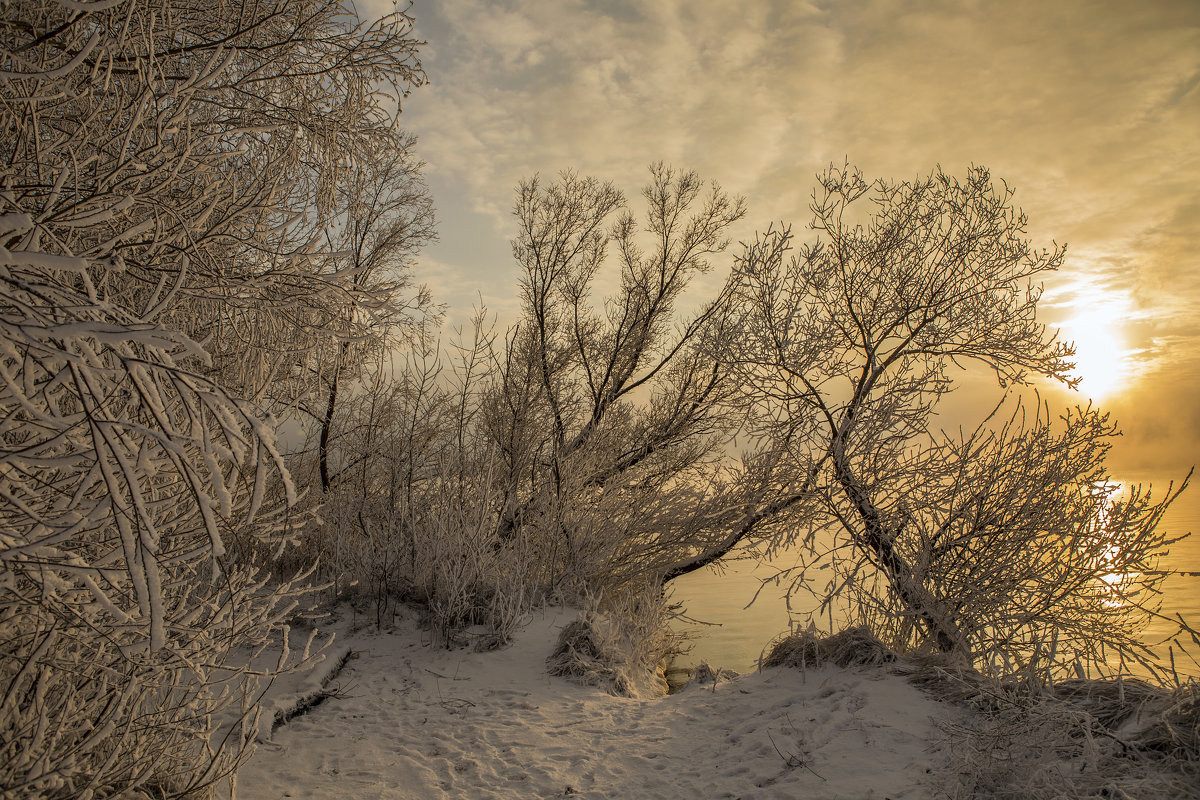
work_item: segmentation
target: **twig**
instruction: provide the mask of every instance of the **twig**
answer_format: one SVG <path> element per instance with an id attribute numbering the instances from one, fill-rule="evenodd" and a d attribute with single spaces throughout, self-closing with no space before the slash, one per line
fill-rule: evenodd
<path id="1" fill-rule="evenodd" d="M 828 780 L 822 776 L 813 769 L 808 763 L 806 759 L 796 753 L 789 756 L 785 756 L 776 743 L 768 727 L 766 730 L 768 737 L 771 742 L 773 747 L 789 769 L 793 769 L 798 766 L 804 768 L 824 782 Z"/>
<path id="2" fill-rule="evenodd" d="M 322 681 L 322 688 L 301 698 L 290 707 L 276 712 L 271 732 L 296 717 L 302 715 L 331 697 L 340 698 L 346 697 L 345 691 L 338 688 L 328 689 L 328 685 L 338 675 L 354 652 L 348 649 L 341 657 Z"/>

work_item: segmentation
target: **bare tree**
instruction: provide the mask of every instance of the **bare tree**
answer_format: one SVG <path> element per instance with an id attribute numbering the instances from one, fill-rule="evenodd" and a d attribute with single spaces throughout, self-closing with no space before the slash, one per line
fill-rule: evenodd
<path id="1" fill-rule="evenodd" d="M 1108 416 L 1091 407 L 1071 409 L 1056 420 L 1043 403 L 1031 415 L 1017 402 L 1007 420 L 992 426 L 990 418 L 969 435 L 934 436 L 926 449 L 913 455 L 926 479 L 905 499 L 905 527 L 895 544 L 953 615 L 963 639 L 962 646 L 992 674 L 1022 673 L 1040 679 L 1053 678 L 1055 673 L 1095 666 L 1103 670 L 1131 660 L 1155 671 L 1155 655 L 1139 636 L 1149 616 L 1161 616 L 1160 585 L 1164 577 L 1157 564 L 1173 541 L 1156 530 L 1159 520 L 1190 479 L 1156 499 L 1139 485 L 1123 489 L 1112 482 L 1104 463 L 1112 439 L 1120 433 Z M 910 626 L 899 608 L 873 604 L 899 641 L 912 641 Z"/>
<path id="2" fill-rule="evenodd" d="M 515 213 L 520 228 L 512 250 L 521 269 L 521 322 L 509 333 L 487 419 L 504 462 L 503 508 L 498 535 L 504 541 L 522 526 L 533 526 L 546 538 L 541 547 L 558 558 L 564 573 L 584 579 L 589 572 L 624 550 L 613 545 L 618 538 L 646 554 L 651 529 L 632 523 L 623 535 L 605 537 L 589 534 L 580 509 L 608 507 L 613 530 L 619 528 L 612 503 L 630 508 L 686 482 L 707 459 L 711 460 L 730 430 L 728 408 L 722 404 L 732 390 L 726 374 L 706 353 L 704 343 L 721 335 L 730 313 L 731 287 L 727 284 L 690 319 L 677 320 L 679 300 L 694 277 L 709 270 L 709 257 L 726 249 L 725 230 L 744 215 L 744 203 L 712 187 L 706 194 L 699 176 L 655 164 L 643 194 L 648 209 L 642 226 L 625 208 L 624 196 L 612 186 L 566 172 L 559 183 L 544 185 L 536 178 L 520 185 Z M 590 298 L 611 249 L 617 257 L 616 292 L 597 305 Z"/>
<path id="3" fill-rule="evenodd" d="M 230 557 L 230 540 L 273 536 L 286 522 L 286 507 L 296 497 L 274 440 L 273 420 L 250 400 L 269 397 L 283 344 L 320 334 L 320 313 L 370 293 L 323 251 L 321 220 L 329 216 L 336 176 L 352 163 L 370 131 L 390 128 L 389 90 L 395 100 L 423 79 L 407 15 L 355 27 L 339 5 L 322 2 L 62 2 L 9 3 L 0 27 L 0 543 L 0 742 L 0 790 L 5 794 L 76 797 L 120 794 L 141 787 L 165 796 L 193 792 L 231 768 L 250 727 L 231 731 L 227 741 L 209 742 L 211 714 L 250 695 L 248 676 L 224 669 L 231 650 L 278 631 L 294 601 Z"/>
<path id="4" fill-rule="evenodd" d="M 992 370 L 1002 385 L 1025 384 L 1032 374 L 1071 383 L 1070 347 L 1058 343 L 1035 318 L 1040 290 L 1032 280 L 1060 266 L 1063 249 L 1034 251 L 1025 237 L 1025 217 L 1011 205 L 1011 189 L 995 186 L 986 170 L 974 167 L 962 182 L 939 171 L 919 181 L 869 183 L 851 169 L 829 169 L 813 202 L 815 242 L 793 250 L 790 230 L 770 231 L 748 247 L 736 266 L 739 337 L 725 356 L 754 406 L 753 429 L 763 443 L 776 487 L 757 515 L 775 526 L 777 547 L 805 542 L 815 554 L 798 579 L 809 581 L 812 567 L 834 565 L 833 576 L 821 590 L 827 601 L 850 599 L 851 613 L 887 624 L 900 646 L 926 646 L 1029 666 L 1061 644 L 1060 658 L 1097 655 L 1106 644 L 1128 654 L 1136 650 L 1127 626 L 1111 626 L 1102 601 L 1103 576 L 1143 566 L 1164 543 L 1152 530 L 1165 505 L 1138 494 L 1124 505 L 1109 505 L 1093 488 L 1104 481 L 1103 456 L 1114 428 L 1094 409 L 1068 414 L 1057 428 L 1041 406 L 1028 426 L 1015 416 L 997 432 L 954 438 L 935 433 L 930 423 L 939 399 L 952 388 L 951 369 L 973 361 Z M 770 516 L 791 505 L 807 509 L 800 523 Z"/>
<path id="5" fill-rule="evenodd" d="M 359 367 L 386 359 L 389 346 L 400 341 L 427 348 L 428 331 L 441 315 L 426 287 L 411 289 L 413 260 L 420 248 L 436 238 L 432 202 L 420 173 L 424 164 L 412 155 L 415 138 L 388 132 L 374 136 L 369 150 L 339 177 L 334 202 L 335 212 L 326 223 L 325 236 L 330 253 L 352 286 L 337 321 L 321 329 L 336 335 L 315 338 L 314 346 L 299 351 L 300 376 L 315 378 L 325 401 L 320 409 L 310 408 L 303 380 L 283 393 L 285 399 L 295 398 L 299 408 L 319 421 L 318 462 L 321 491 L 327 494 L 333 482 L 329 468 L 331 439 L 340 386 Z"/>
<path id="6" fill-rule="evenodd" d="M 429 621 L 438 639 L 447 646 L 461 642 L 464 625 L 489 625 L 491 643 L 507 640 L 526 610 L 541 597 L 533 588 L 541 585 L 541 560 L 511 541 L 500 547 L 496 533 L 500 505 L 496 499 L 499 460 L 480 418 L 490 378 L 488 370 L 495 361 L 494 336 L 481 310 L 466 335 L 459 331 L 446 348 L 414 347 L 375 362 L 373 374 L 340 402 L 337 417 L 337 455 L 342 471 L 322 500 L 321 523 L 307 526 L 299 552 L 338 590 L 351 592 L 374 603 L 378 622 L 387 618 L 388 605 L 398 598 L 420 601 L 429 611 Z"/>

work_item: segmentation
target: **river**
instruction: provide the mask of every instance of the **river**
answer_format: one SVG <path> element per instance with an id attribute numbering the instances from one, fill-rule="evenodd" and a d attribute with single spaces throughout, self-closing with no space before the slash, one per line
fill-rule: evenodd
<path id="1" fill-rule="evenodd" d="M 762 582 L 788 564 L 787 557 L 775 560 L 774 567 L 743 561 L 719 571 L 711 567 L 674 581 L 672 599 L 683 603 L 689 618 L 711 624 L 678 626 L 693 636 L 691 652 L 677 661 L 682 665 L 694 665 L 704 660 L 712 666 L 744 672 L 752 670 L 770 639 L 789 630 L 789 615 L 782 587 Z M 1200 480 L 1195 480 L 1167 511 L 1158 528 L 1172 538 L 1191 532 L 1197 533 L 1174 545 L 1159 567 L 1174 572 L 1163 580 L 1162 612 L 1169 616 L 1180 613 L 1195 627 L 1200 627 Z M 1168 645 L 1160 643 L 1171 630 L 1166 622 L 1150 623 L 1142 637 L 1164 655 Z M 1169 482 L 1156 476 L 1129 474 L 1120 477 L 1126 483 L 1153 483 L 1155 498 L 1160 497 Z M 1176 667 L 1181 676 L 1200 677 L 1200 667 L 1186 656 L 1176 655 Z M 811 597 L 803 595 L 793 599 L 793 605 L 802 612 L 816 607 Z M 1200 661 L 1200 649 L 1189 641 L 1184 643 L 1195 658 Z"/>

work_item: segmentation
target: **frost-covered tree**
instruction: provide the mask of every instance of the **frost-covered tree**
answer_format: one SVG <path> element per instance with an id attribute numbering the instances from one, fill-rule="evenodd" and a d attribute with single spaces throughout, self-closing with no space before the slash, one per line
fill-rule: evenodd
<path id="1" fill-rule="evenodd" d="M 323 338 L 322 315 L 343 316 L 348 303 L 378 308 L 377 286 L 356 284 L 343 259 L 331 258 L 323 235 L 341 176 L 377 136 L 388 135 L 401 95 L 423 80 L 409 18 L 397 13 L 371 24 L 356 25 L 340 4 L 313 0 L 262 3 L 110 0 L 92 3 L 55 1 L 8 3 L 0 30 L 0 589 L 0 792 L 7 795 L 73 797 L 129 793 L 182 794 L 211 782 L 230 768 L 250 725 L 210 740 L 215 711 L 250 700 L 246 676 L 224 666 L 231 651 L 276 631 L 291 607 L 288 588 L 270 587 L 230 556 L 230 540 L 271 537 L 295 496 L 275 442 L 272 419 L 254 402 L 271 398 L 287 352 Z"/>
<path id="2" fill-rule="evenodd" d="M 953 388 L 953 370 L 972 362 L 993 372 L 1001 385 L 1023 385 L 1036 375 L 1071 383 L 1071 351 L 1037 321 L 1038 277 L 1060 266 L 1063 249 L 1034 250 L 1025 235 L 1025 217 L 1011 205 L 1011 189 L 996 186 L 986 170 L 974 167 L 962 181 L 939 171 L 919 181 L 868 182 L 852 169 L 831 169 L 823 175 L 813 203 L 815 242 L 794 247 L 790 230 L 770 231 L 748 246 L 735 267 L 739 332 L 725 356 L 753 407 L 752 422 L 775 486 L 763 519 L 793 505 L 806 511 L 804 520 L 774 517 L 775 546 L 806 545 L 810 554 L 796 585 L 811 582 L 817 568 L 834 567 L 817 593 L 891 633 L 896 645 L 965 653 L 997 672 L 1049 669 L 1056 661 L 1100 663 L 1107 653 L 1140 656 L 1132 622 L 1159 579 L 1147 570 L 1165 542 L 1153 529 L 1169 498 L 1157 503 L 1138 491 L 1126 502 L 1106 497 L 1103 459 L 1115 427 L 1095 409 L 1074 411 L 1056 421 L 1040 405 L 1027 421 L 1020 411 L 996 431 L 985 427 L 968 436 L 939 434 L 932 421 L 940 398 Z M 1133 575 L 1134 585 L 1117 586 L 1105 577 Z"/>
<path id="3" fill-rule="evenodd" d="M 1155 657 L 1140 635 L 1148 617 L 1159 616 L 1162 573 L 1158 563 L 1172 542 L 1156 528 L 1164 512 L 1188 481 L 1156 498 L 1141 486 L 1121 488 L 1112 482 L 1104 461 L 1118 428 L 1107 415 L 1091 407 L 1070 409 L 1055 419 L 1045 402 L 1031 411 L 1014 402 L 1009 417 L 996 425 L 991 417 L 970 434 L 938 434 L 911 456 L 912 471 L 922 482 L 897 507 L 904 527 L 895 537 L 897 548 L 952 616 L 962 638 L 959 646 L 992 674 L 1023 673 L 1040 679 L 1097 666 L 1102 672 L 1133 660 L 1153 670 Z M 856 600 L 861 608 L 870 610 L 880 626 L 901 641 L 915 641 L 912 614 L 887 591 Z"/>
<path id="4" fill-rule="evenodd" d="M 524 532 L 536 538 L 536 549 L 555 565 L 551 574 L 583 582 L 613 580 L 620 574 L 650 573 L 682 555 L 711 529 L 694 515 L 695 506 L 673 502 L 704 477 L 731 429 L 727 400 L 733 387 L 705 344 L 724 336 L 731 309 L 731 285 L 725 284 L 691 317 L 680 319 L 679 305 L 686 289 L 727 246 L 726 229 L 745 214 L 743 201 L 705 184 L 697 175 L 656 164 L 643 194 L 647 210 L 641 223 L 626 207 L 624 195 L 610 184 L 566 172 L 555 184 L 532 179 L 520 185 L 515 212 L 519 230 L 512 247 L 519 269 L 522 307 L 519 322 L 508 334 L 498 371 L 499 381 L 485 411 L 489 434 L 503 463 L 498 491 L 502 506 L 497 536 L 506 542 Z M 615 291 L 597 302 L 594 290 L 610 281 Z"/>
<path id="5" fill-rule="evenodd" d="M 371 149 L 340 175 L 335 187 L 333 213 L 326 225 L 325 237 L 333 259 L 348 273 L 353 292 L 348 294 L 339 317 L 322 327 L 322 331 L 334 330 L 338 335 L 319 338 L 317 345 L 299 353 L 302 374 L 319 379 L 318 406 L 305 399 L 306 392 L 292 390 L 302 410 L 319 422 L 318 445 L 318 473 L 323 493 L 331 489 L 330 452 L 339 392 L 359 368 L 386 360 L 389 346 L 405 340 L 424 347 L 430 326 L 440 315 L 425 287 L 410 291 L 412 262 L 419 249 L 435 237 L 433 206 L 421 174 L 424 164 L 413 156 L 414 138 L 392 134 L 376 136 Z"/>

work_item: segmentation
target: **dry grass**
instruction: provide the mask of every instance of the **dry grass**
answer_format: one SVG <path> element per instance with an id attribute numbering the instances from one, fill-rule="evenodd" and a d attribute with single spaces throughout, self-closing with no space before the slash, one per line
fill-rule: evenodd
<path id="1" fill-rule="evenodd" d="M 1122 727 L 1115 730 L 1102 724 L 1097 717 L 1071 703 L 1049 695 L 1041 698 L 1024 697 L 1022 702 L 1003 709 L 977 715 L 971 723 L 947 730 L 946 746 L 951 755 L 950 767 L 942 774 L 944 797 L 963 798 L 1048 798 L 1200 798 L 1200 773 L 1194 751 L 1189 755 L 1162 741 L 1162 734 L 1172 729 L 1162 715 L 1153 717 L 1143 733 Z"/>
<path id="2" fill-rule="evenodd" d="M 678 651 L 679 638 L 665 626 L 665 609 L 659 596 L 649 590 L 645 593 L 630 594 L 605 603 L 592 598 L 587 601 L 587 607 L 576 619 L 561 629 L 556 647 L 546 661 L 549 674 L 568 678 L 584 685 L 595 685 L 619 696 L 662 696 L 669 692 L 664 670 L 668 657 Z"/>
<path id="3" fill-rule="evenodd" d="M 943 774 L 942 796 L 956 798 L 1131 798 L 1200 798 L 1200 712 L 1196 709 L 1200 687 L 1193 683 L 1167 690 L 1136 679 L 1071 680 L 1047 688 L 1012 682 L 1000 683 L 945 657 L 929 656 L 900 662 L 894 669 L 939 699 L 966 706 L 975 712 L 970 722 L 948 728 L 945 746 L 951 755 L 950 765 Z"/>
<path id="4" fill-rule="evenodd" d="M 822 639 L 810 631 L 791 634 L 775 643 L 762 663 L 762 667 L 784 667 L 803 668 L 821 665 L 828 662 L 844 667 L 857 666 L 874 666 L 897 661 L 897 655 L 886 647 L 864 626 L 857 626 Z"/>
<path id="5" fill-rule="evenodd" d="M 822 639 L 811 631 L 794 634 L 775 642 L 761 666 L 807 668 L 829 663 L 841 666 L 882 665 L 941 700 L 965 707 L 965 721 L 946 726 L 942 748 L 948 755 L 948 762 L 935 777 L 938 797 L 959 800 L 1072 800 L 1076 798 L 1200 798 L 1200 686 L 1192 682 L 1170 690 L 1133 678 L 1065 681 L 1048 687 L 1025 682 L 1003 682 L 985 676 L 957 657 L 939 654 L 898 655 L 888 649 L 863 625 Z"/>

